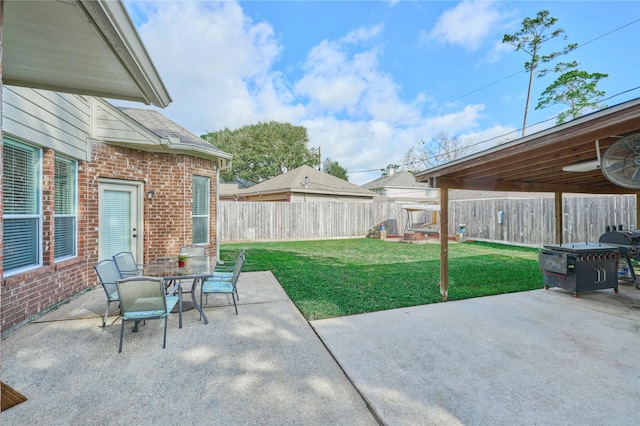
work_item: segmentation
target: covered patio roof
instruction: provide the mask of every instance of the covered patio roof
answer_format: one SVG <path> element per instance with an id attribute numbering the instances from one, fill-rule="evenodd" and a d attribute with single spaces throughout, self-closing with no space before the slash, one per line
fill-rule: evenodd
<path id="1" fill-rule="evenodd" d="M 596 140 L 602 153 L 616 141 L 623 137 L 640 132 L 640 98 L 581 117 L 567 123 L 536 133 L 416 174 L 416 181 L 426 182 L 433 188 L 489 190 L 523 192 L 546 192 L 604 194 L 622 194 L 637 193 L 639 189 L 635 190 L 618 186 L 608 180 L 599 169 L 586 172 L 573 172 L 563 171 L 563 167 L 579 163 L 596 160 Z"/>
<path id="2" fill-rule="evenodd" d="M 441 218 L 441 291 L 443 299 L 447 300 L 448 286 L 448 189 L 485 190 L 520 192 L 551 192 L 555 194 L 555 239 L 557 243 L 562 243 L 562 193 L 602 194 L 636 194 L 636 226 L 640 226 L 640 188 L 628 188 L 616 185 L 606 178 L 600 169 L 585 172 L 565 171 L 563 167 L 598 160 L 597 146 L 602 154 L 615 142 L 627 136 L 640 133 L 640 98 L 587 115 L 571 121 L 451 162 L 416 174 L 416 181 L 427 182 L 431 187 L 440 189 Z"/>
<path id="3" fill-rule="evenodd" d="M 2 84 L 134 101 L 166 108 L 171 99 L 158 74 L 122 2 L 118 1 L 89 1 L 70 0 L 66 1 L 4 1 L 2 21 Z"/>

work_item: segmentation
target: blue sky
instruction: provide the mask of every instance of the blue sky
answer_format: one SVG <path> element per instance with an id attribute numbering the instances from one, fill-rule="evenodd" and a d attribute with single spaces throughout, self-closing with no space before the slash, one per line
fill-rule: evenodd
<path id="1" fill-rule="evenodd" d="M 558 21 L 557 25 L 565 30 L 568 40 L 549 43 L 549 48 L 558 49 L 571 41 L 581 46 L 565 59 L 579 61 L 581 70 L 610 74 L 598 85 L 611 98 L 604 102 L 611 106 L 640 96 L 640 1 L 239 1 L 210 2 L 161 0 L 124 2 L 174 102 L 161 112 L 198 136 L 207 132 L 273 120 L 307 127 L 310 147 L 321 147 L 323 159 L 329 157 L 347 169 L 351 183 L 362 184 L 379 177 L 381 169 L 392 163 L 400 163 L 407 150 L 431 139 L 439 132 L 462 138 L 478 150 L 494 146 L 498 141 L 517 138 L 522 125 L 528 77 L 524 70 L 526 55 L 501 42 L 504 34 L 519 31 L 522 20 L 546 8 Z M 561 107 L 534 110 L 541 92 L 556 78 L 551 75 L 534 80 L 527 134 L 553 125 Z"/>

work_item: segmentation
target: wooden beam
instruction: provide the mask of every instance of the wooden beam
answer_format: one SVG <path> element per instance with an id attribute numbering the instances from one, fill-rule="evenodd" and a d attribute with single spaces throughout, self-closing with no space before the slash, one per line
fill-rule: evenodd
<path id="1" fill-rule="evenodd" d="M 563 215 L 562 192 L 555 192 L 555 243 L 559 244 L 563 243 Z"/>
<path id="2" fill-rule="evenodd" d="M 437 188 L 441 188 L 446 187 L 450 189 L 485 190 L 515 192 L 555 192 L 572 193 L 595 194 L 629 194 L 634 192 L 630 190 L 610 183 L 598 186 L 590 185 L 575 185 L 542 183 L 524 182 L 514 182 L 480 179 L 465 179 L 436 177 L 430 180 L 431 186 Z"/>
<path id="3" fill-rule="evenodd" d="M 448 228 L 448 201 L 449 197 L 448 192 L 448 188 L 445 187 L 440 189 L 440 236 L 441 246 L 440 281 L 440 290 L 443 301 L 448 301 L 448 245 L 449 241 Z"/>

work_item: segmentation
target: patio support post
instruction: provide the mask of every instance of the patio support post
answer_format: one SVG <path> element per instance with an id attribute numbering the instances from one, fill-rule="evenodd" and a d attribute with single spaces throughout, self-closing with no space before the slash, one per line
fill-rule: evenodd
<path id="1" fill-rule="evenodd" d="M 636 194 L 636 228 L 634 229 L 640 229 L 640 194 Z"/>
<path id="2" fill-rule="evenodd" d="M 555 209 L 555 244 L 561 244 L 563 241 L 563 215 L 562 192 L 555 192 L 555 199 L 554 197 Z"/>
<path id="3" fill-rule="evenodd" d="M 447 302 L 448 296 L 448 243 L 449 239 L 448 234 L 448 187 L 440 187 L 440 203 L 441 207 L 440 214 L 440 231 L 441 253 L 440 276 L 440 290 L 443 301 Z"/>

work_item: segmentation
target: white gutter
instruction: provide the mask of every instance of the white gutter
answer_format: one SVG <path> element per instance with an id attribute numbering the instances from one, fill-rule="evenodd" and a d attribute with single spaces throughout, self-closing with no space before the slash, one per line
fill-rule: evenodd
<path id="1" fill-rule="evenodd" d="M 225 171 L 230 169 L 232 165 L 232 161 L 230 158 L 228 165 L 224 167 L 217 167 L 216 170 L 216 258 L 219 262 L 220 258 L 220 229 L 219 210 L 220 212 L 219 205 L 220 199 L 219 195 L 220 179 L 220 172 Z"/>

